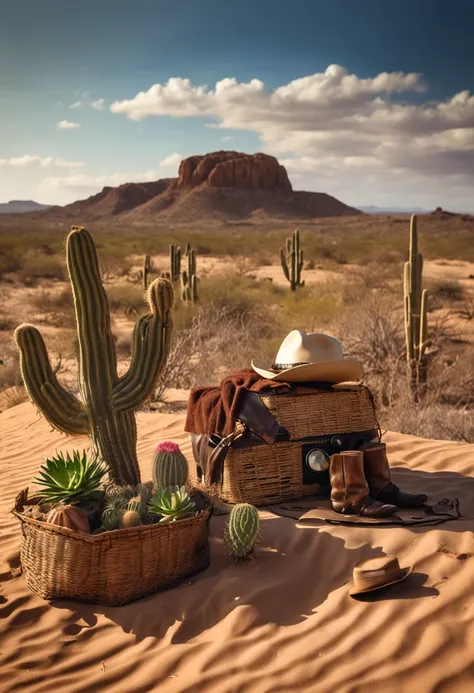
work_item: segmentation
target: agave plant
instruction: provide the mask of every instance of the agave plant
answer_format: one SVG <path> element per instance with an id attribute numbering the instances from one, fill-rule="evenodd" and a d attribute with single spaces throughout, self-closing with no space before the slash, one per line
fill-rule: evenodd
<path id="1" fill-rule="evenodd" d="M 161 515 L 160 523 L 170 522 L 180 519 L 194 510 L 195 504 L 191 499 L 184 486 L 170 486 L 156 493 L 151 499 L 148 505 L 148 512 L 155 515 Z"/>
<path id="2" fill-rule="evenodd" d="M 108 471 L 107 467 L 95 457 L 88 459 L 86 451 L 73 451 L 72 459 L 68 451 L 66 457 L 61 453 L 51 459 L 47 459 L 40 471 L 39 476 L 34 479 L 40 488 L 40 492 L 43 498 L 53 503 L 53 504 L 63 502 L 70 504 L 76 504 L 80 502 L 99 498 L 101 494 L 100 485 L 104 476 Z"/>

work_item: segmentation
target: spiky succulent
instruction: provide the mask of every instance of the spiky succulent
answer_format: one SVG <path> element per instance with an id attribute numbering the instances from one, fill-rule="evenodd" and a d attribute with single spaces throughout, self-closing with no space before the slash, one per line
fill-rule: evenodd
<path id="1" fill-rule="evenodd" d="M 148 512 L 152 514 L 161 516 L 160 523 L 171 522 L 182 518 L 193 511 L 195 507 L 195 503 L 191 499 L 184 486 L 171 486 L 157 492 L 150 501 L 148 507 Z"/>
<path id="2" fill-rule="evenodd" d="M 126 495 L 120 492 L 120 489 L 118 488 L 108 492 L 105 497 L 106 503 L 102 515 L 102 524 L 107 531 L 118 529 L 120 525 L 122 517 L 126 510 L 129 501 Z"/>
<path id="3" fill-rule="evenodd" d="M 73 504 L 97 498 L 101 495 L 100 487 L 103 477 L 108 471 L 107 466 L 96 457 L 88 458 L 86 451 L 81 452 L 76 450 L 70 455 L 68 451 L 65 458 L 62 452 L 50 459 L 46 459 L 45 463 L 41 468 L 38 476 L 33 480 L 38 484 L 40 495 L 54 504 L 62 502 Z"/>

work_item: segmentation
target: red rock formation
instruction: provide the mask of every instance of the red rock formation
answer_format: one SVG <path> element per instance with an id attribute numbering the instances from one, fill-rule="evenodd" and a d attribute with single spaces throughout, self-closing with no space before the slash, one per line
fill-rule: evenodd
<path id="1" fill-rule="evenodd" d="M 260 153 L 249 155 L 233 151 L 221 151 L 205 155 L 192 156 L 182 161 L 179 168 L 178 188 L 192 188 L 204 184 L 214 187 L 227 188 L 235 188 L 251 190 L 283 190 L 291 192 L 292 188 L 285 169 L 274 157 Z"/>

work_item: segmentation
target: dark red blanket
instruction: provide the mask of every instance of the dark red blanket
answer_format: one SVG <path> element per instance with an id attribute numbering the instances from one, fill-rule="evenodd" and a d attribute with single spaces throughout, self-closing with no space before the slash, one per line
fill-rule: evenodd
<path id="1" fill-rule="evenodd" d="M 239 398 L 249 390 L 260 392 L 271 389 L 285 391 L 291 389 L 288 383 L 264 379 L 251 369 L 247 369 L 235 373 L 223 380 L 219 386 L 205 387 L 198 387 L 191 390 L 188 402 L 185 429 L 188 433 L 203 434 L 216 434 L 222 437 L 229 435 L 233 432 L 236 422 L 236 414 L 239 404 Z"/>

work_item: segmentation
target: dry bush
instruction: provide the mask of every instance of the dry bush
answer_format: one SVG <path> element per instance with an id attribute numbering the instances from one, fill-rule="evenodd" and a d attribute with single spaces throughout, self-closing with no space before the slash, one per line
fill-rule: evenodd
<path id="1" fill-rule="evenodd" d="M 45 289 L 38 291 L 31 299 L 32 305 L 44 316 L 43 320 L 46 324 L 54 326 L 61 327 L 68 324 L 75 319 L 74 302 L 70 286 L 66 286 L 58 292 Z"/>
<path id="2" fill-rule="evenodd" d="M 131 309 L 138 312 L 143 312 L 146 307 L 146 304 L 143 287 L 133 284 L 127 283 L 125 284 L 114 284 L 107 287 L 107 293 L 110 310 L 115 312 L 124 311 Z"/>
<path id="3" fill-rule="evenodd" d="M 0 413 L 4 411 L 20 404 L 24 402 L 29 400 L 28 394 L 23 386 L 12 386 L 0 392 Z"/>
<path id="4" fill-rule="evenodd" d="M 434 310 L 453 305 L 453 304 L 464 301 L 466 296 L 463 286 L 456 280 L 440 280 L 436 281 L 429 281 L 425 282 L 429 297 L 429 309 Z"/>
<path id="5" fill-rule="evenodd" d="M 470 296 L 464 302 L 462 308 L 458 312 L 459 317 L 465 320 L 470 321 L 474 319 L 474 297 Z"/>
<path id="6" fill-rule="evenodd" d="M 22 379 L 19 362 L 19 353 L 13 341 L 2 343 L 0 350 L 0 391 L 13 387 L 22 385 Z"/>
<path id="7" fill-rule="evenodd" d="M 233 306 L 224 307 L 211 304 L 205 307 L 200 307 L 189 326 L 174 332 L 171 351 L 153 397 L 154 402 L 165 402 L 165 389 L 170 388 L 187 389 L 204 384 L 215 385 L 225 376 L 242 368 L 249 368 L 251 361 L 256 355 L 273 358 L 273 347 L 270 340 L 275 334 L 275 326 L 264 310 L 255 309 L 238 313 Z"/>
<path id="8" fill-rule="evenodd" d="M 65 280 L 67 272 L 66 273 L 65 264 L 63 259 L 56 255 L 52 256 L 39 253 L 28 255 L 22 262 L 22 266 L 17 273 L 18 280 L 26 286 L 35 286 L 39 279 L 48 279 Z"/>

